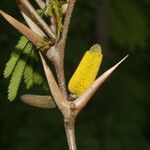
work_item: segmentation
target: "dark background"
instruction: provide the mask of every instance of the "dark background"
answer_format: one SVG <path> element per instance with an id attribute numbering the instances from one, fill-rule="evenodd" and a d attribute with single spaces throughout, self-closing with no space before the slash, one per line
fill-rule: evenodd
<path id="1" fill-rule="evenodd" d="M 149 86 L 150 82 L 150 28 L 150 0 L 77 0 L 76 6 L 71 23 L 66 50 L 65 67 L 67 82 L 73 73 L 84 53 L 90 46 L 96 43 L 100 43 L 103 48 L 104 58 L 99 75 L 113 65 L 127 54 L 131 56 L 120 66 L 98 91 L 88 104 L 86 108 L 83 110 L 78 118 L 76 125 L 76 133 L 78 149 L 83 150 L 150 150 L 150 90 Z M 5 65 L 9 58 L 12 50 L 16 43 L 20 35 L 16 30 L 7 23 L 4 19 L 0 18 L 0 150 L 46 150 L 50 149 L 54 150 L 63 149 L 68 149 L 62 121 L 62 117 L 58 110 L 45 110 L 31 107 L 24 104 L 19 100 L 19 96 L 23 93 L 31 93 L 33 90 L 27 91 L 24 86 L 20 88 L 18 96 L 15 101 L 10 103 L 7 99 L 7 89 L 9 81 L 3 78 L 3 72 Z M 16 4 L 15 0 L 0 0 L 0 8 L 22 21 L 23 19 Z"/>

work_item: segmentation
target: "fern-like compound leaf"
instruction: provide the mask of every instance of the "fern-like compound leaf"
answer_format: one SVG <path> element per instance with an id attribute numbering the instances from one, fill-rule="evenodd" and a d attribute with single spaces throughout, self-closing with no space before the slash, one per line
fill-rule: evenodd
<path id="1" fill-rule="evenodd" d="M 20 56 L 21 55 L 23 50 L 27 44 L 28 43 L 28 39 L 23 36 L 19 39 L 18 43 L 15 48 L 11 55 L 10 59 L 9 60 L 6 65 L 4 72 L 4 77 L 7 78 L 11 75 L 16 65 L 18 60 L 19 60 Z"/>
<path id="2" fill-rule="evenodd" d="M 38 55 L 34 49 L 33 49 L 32 53 L 33 52 L 32 58 L 34 61 L 33 65 L 32 63 L 33 73 L 33 84 L 38 85 L 43 87 L 43 90 L 44 88 L 47 92 L 49 88 L 48 89 L 48 85 L 44 77 L 43 76 L 42 71 L 40 69 L 40 65 L 38 64 L 40 64 Z"/>
<path id="3" fill-rule="evenodd" d="M 34 72 L 33 68 L 34 60 L 33 61 L 34 57 L 35 54 L 34 53 L 35 49 L 32 49 L 30 56 L 30 58 L 28 58 L 27 62 L 23 76 L 24 76 L 24 81 L 26 85 L 27 90 L 28 89 L 31 88 L 34 84 L 33 74 Z"/>
<path id="4" fill-rule="evenodd" d="M 24 81 L 27 89 L 31 88 L 32 86 L 36 84 L 40 86 L 42 85 L 44 89 L 48 91 L 48 86 L 46 81 L 43 76 L 43 75 L 39 69 L 39 64 L 38 57 L 36 52 L 36 48 L 33 45 L 26 37 L 22 36 L 19 40 L 14 50 L 13 50 L 10 58 L 6 65 L 4 72 L 4 77 L 7 78 L 11 76 L 11 77 L 8 89 L 8 99 L 12 102 L 15 98 L 17 94 L 19 86 L 21 82 L 21 79 L 24 78 Z M 40 15 L 42 18 L 45 14 L 45 10 L 47 8 L 42 9 L 37 11 Z M 45 43 L 40 43 L 42 44 L 38 46 L 41 47 L 46 44 L 48 43 L 46 41 Z M 35 67 L 36 66 L 38 67 Z"/>
<path id="5" fill-rule="evenodd" d="M 29 43 L 25 46 L 23 53 L 22 52 L 22 56 L 18 61 L 15 67 L 11 77 L 10 83 L 8 89 L 8 99 L 11 101 L 13 101 L 16 97 L 20 83 L 21 83 L 21 81 L 25 68 L 27 60 L 28 57 L 32 49 L 32 45 L 33 44 Z"/>

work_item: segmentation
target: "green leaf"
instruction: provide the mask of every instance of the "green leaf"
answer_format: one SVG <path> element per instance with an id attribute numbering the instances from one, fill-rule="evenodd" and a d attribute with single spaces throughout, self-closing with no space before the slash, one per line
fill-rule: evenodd
<path id="1" fill-rule="evenodd" d="M 42 18 L 45 14 L 46 9 L 44 8 L 42 9 L 37 9 L 37 12 Z"/>
<path id="2" fill-rule="evenodd" d="M 29 57 L 26 65 L 25 70 L 23 76 L 24 74 L 24 81 L 26 85 L 27 90 L 28 89 L 31 88 L 34 84 L 33 75 L 33 71 L 34 73 L 33 68 L 34 60 L 33 59 L 35 54 L 34 53 L 35 49 L 32 49 L 30 57 L 30 60 Z"/>
<path id="3" fill-rule="evenodd" d="M 8 99 L 11 101 L 13 101 L 16 97 L 20 83 L 21 83 L 22 78 L 24 78 L 24 81 L 27 89 L 31 88 L 32 86 L 36 84 L 41 86 L 42 84 L 43 89 L 47 90 L 48 92 L 48 86 L 46 81 L 43 75 L 39 69 L 39 63 L 41 63 L 37 60 L 39 59 L 36 53 L 36 50 L 32 43 L 30 42 L 29 41 L 26 37 L 22 36 L 19 40 L 14 50 L 13 50 L 10 58 L 6 65 L 4 72 L 4 77 L 7 78 L 11 76 L 11 77 L 8 89 Z M 45 14 L 45 8 L 41 10 L 37 10 L 38 13 L 42 16 L 46 15 Z M 40 46 L 42 46 L 48 43 L 41 43 L 42 45 Z M 35 69 L 35 65 L 36 63 L 37 67 Z M 30 54 L 30 58 L 29 56 Z"/>
<path id="4" fill-rule="evenodd" d="M 36 71 L 34 71 L 34 83 L 38 85 L 41 85 L 43 81 L 43 79 L 41 75 Z"/>
<path id="5" fill-rule="evenodd" d="M 35 61 L 36 66 L 34 72 L 34 83 L 38 85 L 42 85 L 43 89 L 45 89 L 47 92 L 49 90 L 47 82 L 45 79 L 46 79 L 43 75 L 41 69 L 40 71 L 39 62 L 40 64 L 38 56 L 35 52 L 34 58 L 35 56 L 35 59 L 36 63 Z"/>
<path id="6" fill-rule="evenodd" d="M 32 49 L 32 45 L 33 44 L 29 43 L 25 46 L 23 53 L 22 52 L 22 56 L 18 61 L 15 67 L 11 77 L 10 83 L 8 89 L 8 99 L 11 101 L 13 101 L 16 97 L 20 83 L 21 83 L 21 81 L 25 68 L 27 60 L 28 57 Z"/>
<path id="7" fill-rule="evenodd" d="M 11 55 L 10 59 L 9 60 L 6 65 L 4 72 L 4 77 L 7 78 L 11 75 L 15 67 L 18 60 L 19 60 L 20 56 L 21 55 L 23 50 L 27 44 L 28 42 L 27 37 L 26 39 L 23 35 L 19 40 L 18 43 L 15 48 Z"/>
<path id="8" fill-rule="evenodd" d="M 34 77 L 34 84 L 36 84 L 40 86 L 42 85 L 43 89 L 45 89 L 47 92 L 49 90 L 48 85 L 45 79 L 46 78 L 42 78 L 44 77 L 40 74 L 41 73 L 36 70 L 33 75 Z"/>
<path id="9" fill-rule="evenodd" d="M 58 38 L 60 35 L 61 30 L 62 32 L 62 26 L 63 28 L 62 21 L 63 15 L 62 10 L 62 6 L 61 8 L 63 1 L 55 0 L 51 0 L 49 4 L 46 9 L 46 12 L 45 10 L 46 15 L 53 16 L 54 16 L 56 20 L 57 32 Z"/>

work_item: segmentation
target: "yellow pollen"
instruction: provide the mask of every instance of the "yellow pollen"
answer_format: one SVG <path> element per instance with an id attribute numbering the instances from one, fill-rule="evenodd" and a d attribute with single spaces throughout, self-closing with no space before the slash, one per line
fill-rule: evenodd
<path id="1" fill-rule="evenodd" d="M 75 72 L 69 82 L 68 87 L 69 91 L 73 94 L 77 95 L 77 97 L 78 97 L 86 91 L 90 85 L 94 82 L 100 67 L 100 63 L 101 65 L 103 55 L 102 54 L 100 45 L 96 44 L 90 48 L 90 50 L 85 53 Z"/>

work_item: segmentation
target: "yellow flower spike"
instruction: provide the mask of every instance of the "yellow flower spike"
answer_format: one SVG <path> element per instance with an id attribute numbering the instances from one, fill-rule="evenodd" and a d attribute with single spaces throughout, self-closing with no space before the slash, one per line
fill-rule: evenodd
<path id="1" fill-rule="evenodd" d="M 100 45 L 96 44 L 90 48 L 90 50 L 85 53 L 80 63 L 72 77 L 69 82 L 68 87 L 68 88 L 71 93 L 71 98 L 76 98 L 78 97 L 85 92 L 86 89 L 94 82 L 100 67 L 100 63 L 101 65 L 103 55 L 102 54 Z"/>

